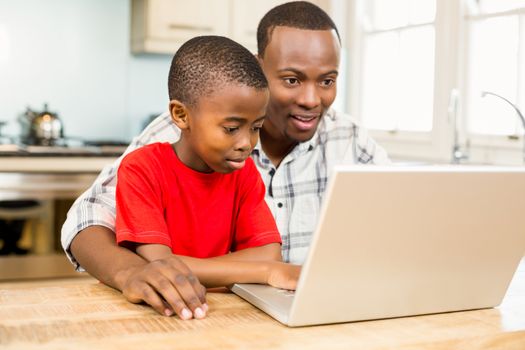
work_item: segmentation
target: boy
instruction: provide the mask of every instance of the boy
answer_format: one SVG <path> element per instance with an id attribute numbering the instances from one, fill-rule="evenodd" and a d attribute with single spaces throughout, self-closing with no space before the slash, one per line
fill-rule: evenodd
<path id="1" fill-rule="evenodd" d="M 131 249 L 148 261 L 160 260 L 175 254 L 188 266 L 204 285 L 209 287 L 230 285 L 237 282 L 252 283 L 267 283 L 280 288 L 295 289 L 300 267 L 281 263 L 280 235 L 272 215 L 264 199 L 265 187 L 250 155 L 258 140 L 259 131 L 262 126 L 269 97 L 267 81 L 256 59 L 247 49 L 227 38 L 215 36 L 204 36 L 190 39 L 176 52 L 171 65 L 168 82 L 170 99 L 169 110 L 173 121 L 181 131 L 181 138 L 175 143 L 154 143 L 130 153 L 123 159 L 118 171 L 118 182 L 116 192 L 116 235 L 118 243 Z M 200 318 L 205 316 L 207 305 L 202 303 L 194 309 L 193 316 Z M 183 319 L 192 318 L 192 311 L 183 307 L 178 314 Z M 171 315 L 171 308 L 166 308 L 164 314 Z M 174 311 L 178 309 L 176 305 L 170 305 Z M 158 284 L 170 282 L 166 279 Z"/>

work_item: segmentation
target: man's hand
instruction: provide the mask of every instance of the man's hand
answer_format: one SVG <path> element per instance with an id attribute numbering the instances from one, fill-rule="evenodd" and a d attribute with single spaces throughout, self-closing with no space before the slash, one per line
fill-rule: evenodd
<path id="1" fill-rule="evenodd" d="M 183 320 L 194 318 L 204 318 L 208 309 L 206 302 L 205 295 L 206 290 L 183 262 L 175 256 L 170 257 L 150 262 L 145 265 L 131 267 L 126 273 L 127 277 L 123 285 L 122 290 L 123 295 L 132 303 L 137 303 L 144 302 L 150 305 L 159 313 L 170 317 L 174 312 Z"/>
<path id="2" fill-rule="evenodd" d="M 301 265 L 295 265 L 279 262 L 271 262 L 269 266 L 269 270 L 267 284 L 271 285 L 271 286 L 283 289 L 292 290 L 296 289 L 301 270 Z"/>

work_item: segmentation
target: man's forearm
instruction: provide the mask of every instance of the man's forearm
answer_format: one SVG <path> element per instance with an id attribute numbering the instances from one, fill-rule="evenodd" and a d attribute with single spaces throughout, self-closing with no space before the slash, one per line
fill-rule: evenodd
<path id="1" fill-rule="evenodd" d="M 149 263 L 133 252 L 117 245 L 114 234 L 110 229 L 100 226 L 91 226 L 78 233 L 71 245 L 71 251 L 76 260 L 91 274 L 104 283 L 121 291 L 128 301 L 135 303 L 145 302 L 150 305 L 160 314 L 170 316 L 175 312 L 184 319 L 205 317 L 207 306 L 205 298 L 205 289 L 182 262 L 173 256 L 169 258 L 155 261 Z"/>
<path id="2" fill-rule="evenodd" d="M 100 281 L 110 286 L 122 291 L 125 282 L 129 276 L 127 274 L 131 273 L 133 267 L 142 266 L 148 263 L 135 253 L 125 248 L 118 246 L 115 239 L 115 234 L 109 229 L 103 226 L 90 226 L 79 233 L 72 242 L 71 247 L 71 251 L 73 255 L 83 268 Z"/>
<path id="3" fill-rule="evenodd" d="M 167 246 L 159 244 L 138 244 L 135 250 L 139 256 L 143 258 L 148 261 L 152 261 L 166 258 L 172 255 L 171 249 Z"/>

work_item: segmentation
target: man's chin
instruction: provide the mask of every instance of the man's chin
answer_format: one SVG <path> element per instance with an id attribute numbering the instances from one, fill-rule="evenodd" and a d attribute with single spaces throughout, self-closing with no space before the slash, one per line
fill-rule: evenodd
<path id="1" fill-rule="evenodd" d="M 292 140 L 297 143 L 301 143 L 306 142 L 313 138 L 315 134 L 316 129 L 312 130 L 314 131 L 304 132 L 298 132 L 296 131 L 287 135 L 290 140 Z"/>
<path id="2" fill-rule="evenodd" d="M 297 142 L 306 142 L 313 138 L 318 128 L 319 124 L 317 124 L 312 128 L 308 130 L 298 130 L 294 128 L 288 133 L 289 137 Z"/>

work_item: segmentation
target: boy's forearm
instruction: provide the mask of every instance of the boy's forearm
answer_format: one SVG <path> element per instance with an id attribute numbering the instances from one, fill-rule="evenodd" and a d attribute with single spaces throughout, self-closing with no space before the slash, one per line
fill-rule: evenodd
<path id="1" fill-rule="evenodd" d="M 202 259 L 184 256 L 178 256 L 192 271 L 203 285 L 209 288 L 227 286 L 236 283 L 254 283 L 267 284 L 270 271 L 271 261 L 233 261 L 216 258 Z"/>
<path id="2" fill-rule="evenodd" d="M 183 256 L 179 256 L 206 287 L 226 286 L 235 283 L 256 283 L 267 284 L 269 275 L 272 267 L 272 262 L 281 262 L 281 248 L 279 243 L 272 243 L 263 246 L 245 249 L 221 256 L 207 259 L 200 259 Z"/>
<path id="3" fill-rule="evenodd" d="M 213 259 L 229 261 L 282 261 L 281 249 L 281 245 L 278 243 L 272 243 L 262 246 L 244 249 L 237 251 L 221 256 L 213 258 Z"/>
<path id="4" fill-rule="evenodd" d="M 71 251 L 73 255 L 83 268 L 96 278 L 105 284 L 123 291 L 125 281 L 128 279 L 129 275 L 135 267 L 143 266 L 148 263 L 135 253 L 125 248 L 118 246 L 115 240 L 115 234 L 109 229 L 103 226 L 90 226 L 77 234 L 71 245 Z"/>

